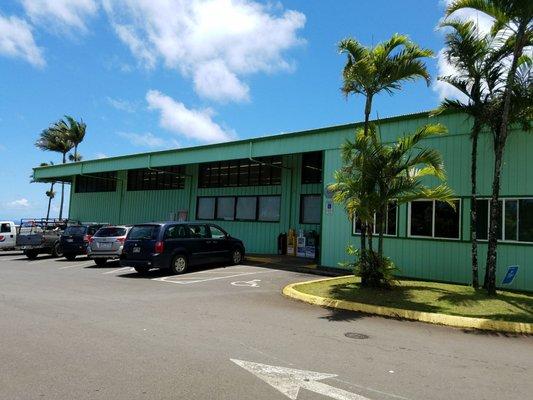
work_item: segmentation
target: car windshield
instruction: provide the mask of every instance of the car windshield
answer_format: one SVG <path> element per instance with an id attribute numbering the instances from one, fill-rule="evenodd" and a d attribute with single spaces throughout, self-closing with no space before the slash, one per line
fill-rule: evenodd
<path id="1" fill-rule="evenodd" d="M 65 235 L 85 235 L 85 233 L 87 228 L 83 226 L 70 226 L 66 228 L 64 232 Z"/>
<path id="2" fill-rule="evenodd" d="M 138 226 L 134 226 L 131 230 L 128 236 L 128 239 L 136 240 L 143 239 L 156 239 L 159 229 L 159 225 L 142 225 Z"/>
<path id="3" fill-rule="evenodd" d="M 97 237 L 118 237 L 123 236 L 127 233 L 125 228 L 115 227 L 108 227 L 106 228 L 102 228 L 98 230 L 94 236 Z"/>

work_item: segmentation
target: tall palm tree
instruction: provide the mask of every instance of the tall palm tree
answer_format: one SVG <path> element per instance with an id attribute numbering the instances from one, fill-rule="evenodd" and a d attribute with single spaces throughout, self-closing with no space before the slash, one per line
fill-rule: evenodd
<path id="1" fill-rule="evenodd" d="M 339 53 L 347 55 L 347 61 L 343 70 L 343 81 L 342 92 L 347 96 L 351 94 L 359 94 L 365 96 L 364 123 L 364 135 L 369 133 L 369 122 L 374 96 L 382 92 L 392 94 L 396 91 L 401 89 L 402 84 L 407 81 L 413 81 L 420 78 L 425 79 L 429 86 L 430 77 L 423 59 L 434 55 L 431 50 L 421 48 L 404 35 L 394 34 L 390 39 L 371 47 L 366 47 L 353 38 L 343 39 L 338 45 Z M 361 252 L 366 251 L 366 237 L 368 233 L 370 250 L 372 246 L 372 231 L 363 221 L 361 236 Z"/>
<path id="2" fill-rule="evenodd" d="M 517 73 L 525 47 L 533 45 L 533 2 L 529 0 L 456 0 L 448 8 L 446 12 L 448 16 L 459 10 L 469 8 L 482 12 L 495 19 L 491 30 L 494 35 L 498 34 L 505 39 L 506 43 L 512 50 L 509 55 L 510 65 L 503 87 L 497 115 L 499 120 L 498 125 L 494 131 L 494 167 L 492 187 L 492 194 L 490 204 L 490 215 L 486 269 L 485 285 L 490 295 L 496 295 L 496 272 L 499 217 L 499 203 L 500 181 L 503 155 L 508 136 L 511 114 L 513 92 L 516 93 L 516 81 Z M 516 105 L 524 103 L 521 101 L 515 101 Z"/>
<path id="3" fill-rule="evenodd" d="M 34 145 L 40 149 L 46 151 L 53 151 L 62 154 L 62 163 L 66 164 L 66 154 L 75 146 L 68 135 L 68 128 L 63 120 L 54 123 L 48 128 L 42 131 L 39 138 Z M 60 204 L 59 219 L 62 219 L 63 215 L 64 195 L 64 181 L 61 184 L 61 197 Z"/>
<path id="4" fill-rule="evenodd" d="M 444 182 L 434 188 L 424 185 L 423 179 L 429 176 L 437 178 L 441 182 L 445 180 L 445 171 L 440 153 L 434 149 L 420 146 L 420 142 L 425 139 L 445 134 L 447 129 L 441 124 L 431 124 L 418 129 L 415 133 L 403 136 L 394 143 L 390 144 L 383 143 L 372 124 L 366 133 L 363 129 L 359 130 L 354 141 L 347 141 L 342 148 L 343 167 L 334 174 L 336 182 L 328 187 L 334 192 L 333 200 L 342 203 L 351 219 L 358 217 L 363 221 L 370 222 L 376 214 L 376 222 L 379 228 L 379 236 L 378 257 L 369 251 L 359 257 L 367 260 L 367 265 L 360 265 L 361 275 L 368 275 L 362 281 L 363 286 L 380 286 L 385 283 L 381 268 L 383 261 L 383 239 L 384 211 L 391 201 L 395 201 L 398 205 L 420 199 L 436 199 L 450 202 L 453 196 L 451 189 Z"/>
<path id="5" fill-rule="evenodd" d="M 67 126 L 68 134 L 70 140 L 74 145 L 74 153 L 72 157 L 69 157 L 70 160 L 76 162 L 81 161 L 81 157 L 78 153 L 78 148 L 79 144 L 83 141 L 86 133 L 86 125 L 83 120 L 77 121 L 72 117 L 68 115 L 65 115 L 65 125 Z"/>
<path id="6" fill-rule="evenodd" d="M 50 187 L 50 189 L 45 192 L 45 193 L 48 198 L 48 204 L 46 218 L 48 220 L 50 215 L 51 205 L 53 198 L 55 198 L 55 194 L 54 187 L 56 182 L 52 180 Z M 41 167 L 49 166 L 54 165 L 54 162 L 50 161 L 49 163 L 41 163 L 40 166 Z"/>
<path id="7" fill-rule="evenodd" d="M 493 75 L 498 72 L 498 64 L 501 60 L 497 52 L 493 50 L 494 39 L 493 35 L 481 33 L 473 22 L 467 22 L 456 20 L 447 20 L 440 26 L 451 30 L 446 36 L 446 44 L 445 55 L 449 63 L 454 66 L 456 73 L 452 76 L 440 76 L 438 79 L 449 84 L 464 96 L 465 100 L 451 99 L 445 99 L 434 113 L 438 114 L 450 110 L 462 112 L 473 119 L 470 135 L 472 143 L 471 152 L 471 205 L 470 216 L 472 272 L 472 287 L 479 288 L 477 236 L 477 209 L 476 205 L 477 197 L 477 168 L 478 140 L 481 131 L 486 124 L 486 118 L 492 97 L 490 80 Z"/>

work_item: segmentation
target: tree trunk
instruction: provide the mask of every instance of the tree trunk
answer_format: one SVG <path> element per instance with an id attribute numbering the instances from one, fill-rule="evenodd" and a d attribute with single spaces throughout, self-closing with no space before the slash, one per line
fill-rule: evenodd
<path id="1" fill-rule="evenodd" d="M 78 145 L 76 144 L 74 147 L 74 162 L 77 162 L 78 158 L 77 149 Z"/>
<path id="2" fill-rule="evenodd" d="M 62 180 L 61 185 L 61 198 L 60 202 L 59 219 L 62 219 L 63 215 L 64 196 L 64 183 Z M 64 165 L 66 162 L 66 153 L 63 153 L 63 157 L 62 162 Z"/>
<path id="3" fill-rule="evenodd" d="M 477 203 L 476 205 L 477 197 L 477 153 L 478 141 L 480 130 L 479 122 L 475 121 L 472 131 L 472 142 L 471 165 L 471 209 L 470 222 L 472 246 L 471 245 L 472 268 L 472 285 L 476 290 L 479 286 L 478 259 L 477 236 Z"/>
<path id="4" fill-rule="evenodd" d="M 383 248 L 384 232 L 385 222 L 386 208 L 387 207 L 383 208 L 378 212 L 376 216 L 376 220 L 378 231 L 379 236 L 378 241 L 378 253 L 380 257 L 380 259 L 383 255 Z"/>
<path id="5" fill-rule="evenodd" d="M 501 117 L 501 122 L 494 141 L 495 151 L 495 160 L 491 202 L 490 207 L 490 218 L 489 241 L 487 259 L 485 283 L 486 288 L 489 295 L 496 295 L 496 289 L 497 243 L 497 228 L 499 212 L 498 204 L 500 187 L 501 164 L 508 133 L 509 115 L 512 90 L 514 83 L 519 59 L 523 52 L 525 40 L 525 32 L 529 21 L 524 21 L 519 24 L 516 35 L 516 41 L 513 53 L 513 57 L 507 78 L 504 96 L 504 100 Z"/>
<path id="6" fill-rule="evenodd" d="M 52 198 L 52 196 L 49 196 L 48 204 L 47 213 L 46 219 L 48 220 L 49 218 L 51 206 Z M 50 195 L 51 193 L 52 195 L 55 182 L 54 181 L 51 185 L 50 190 Z"/>
<path id="7" fill-rule="evenodd" d="M 505 143 L 499 140 L 495 142 L 495 151 L 494 174 L 492 188 L 492 195 L 490 203 L 490 217 L 489 230 L 488 245 L 485 280 L 485 286 L 489 295 L 496 295 L 496 280 L 497 248 L 497 243 L 498 239 L 497 234 L 497 228 L 501 222 L 499 206 L 499 197 L 500 185 L 501 167 L 503 154 Z"/>
<path id="8" fill-rule="evenodd" d="M 371 95 L 367 95 L 365 105 L 365 109 L 364 114 L 365 112 L 364 127 L 364 133 L 365 137 L 368 133 L 369 127 L 369 122 L 372 104 L 372 97 Z"/>

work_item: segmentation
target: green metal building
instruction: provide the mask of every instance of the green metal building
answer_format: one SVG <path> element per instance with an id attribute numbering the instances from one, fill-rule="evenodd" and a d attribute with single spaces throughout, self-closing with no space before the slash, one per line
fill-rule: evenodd
<path id="1" fill-rule="evenodd" d="M 352 138 L 359 123 L 209 145 L 34 168 L 34 176 L 37 181 L 64 181 L 72 183 L 69 218 L 78 220 L 128 224 L 182 218 L 215 221 L 233 235 L 243 240 L 249 253 L 276 253 L 278 249 L 278 235 L 292 228 L 296 230 L 315 231 L 319 234 L 319 262 L 321 266 L 339 268 L 339 263 L 349 260 L 344 250 L 349 243 L 358 244 L 357 225 L 348 219 L 342 205 L 332 203 L 326 188 L 333 180 L 333 172 L 341 166 L 340 147 L 347 138 Z M 465 115 L 449 114 L 433 117 L 425 112 L 379 120 L 380 131 L 384 141 L 391 141 L 428 123 L 442 123 L 450 130 L 447 135 L 427 140 L 427 144 L 439 150 L 443 155 L 450 185 L 457 195 L 457 211 L 438 203 L 428 201 L 390 207 L 387 220 L 387 234 L 384 245 L 385 253 L 397 263 L 402 276 L 451 282 L 466 283 L 470 282 L 470 142 L 469 135 L 471 124 Z M 533 291 L 533 169 L 527 160 L 533 149 L 533 135 L 513 130 L 506 149 L 502 178 L 502 239 L 498 248 L 498 283 L 502 282 L 508 265 L 519 265 L 519 272 L 508 288 Z M 488 219 L 488 198 L 491 191 L 493 157 L 491 136 L 487 133 L 482 135 L 479 146 L 479 163 L 480 223 L 478 230 L 482 239 L 486 234 Z M 483 241 L 480 245 L 480 263 L 483 268 L 486 245 Z"/>

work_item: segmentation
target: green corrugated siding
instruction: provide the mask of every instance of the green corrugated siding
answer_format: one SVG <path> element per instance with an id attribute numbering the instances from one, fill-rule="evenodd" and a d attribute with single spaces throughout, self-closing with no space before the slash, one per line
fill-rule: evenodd
<path id="1" fill-rule="evenodd" d="M 384 245 L 385 253 L 394 260 L 400 269 L 400 275 L 411 277 L 455 282 L 468 284 L 471 278 L 469 230 L 470 190 L 470 142 L 467 129 L 469 125 L 464 123 L 464 117 L 457 115 L 435 118 L 429 121 L 446 123 L 451 135 L 430 140 L 426 142 L 442 153 L 450 184 L 458 196 L 462 198 L 462 217 L 461 241 L 450 241 L 407 238 L 407 204 L 400 207 L 398 225 L 399 238 L 386 238 Z M 533 197 L 533 170 L 529 164 L 528 155 L 533 147 L 533 136 L 516 131 L 510 136 L 504 159 L 501 190 L 502 196 Z M 339 263 L 349 261 L 344 248 L 349 243 L 359 245 L 359 237 L 351 235 L 351 224 L 341 205 L 335 203 L 333 214 L 329 216 L 323 211 L 322 228 L 322 248 L 321 261 L 323 265 L 339 267 Z M 533 291 L 533 245 L 500 243 L 498 253 L 497 281 L 501 282 L 509 265 L 520 265 L 520 271 L 510 288 Z M 480 196 L 489 196 L 491 191 L 493 164 L 492 139 L 488 134 L 481 137 L 479 142 L 478 183 Z M 340 152 L 337 148 L 325 151 L 325 184 L 333 182 L 333 172 L 341 167 Z M 424 119 L 418 118 L 406 125 L 403 121 L 395 122 L 398 132 L 403 133 L 415 130 L 418 123 L 423 123 Z M 485 262 L 486 244 L 481 243 L 479 258 L 482 278 Z M 381 130 L 389 135 L 391 127 Z"/>

